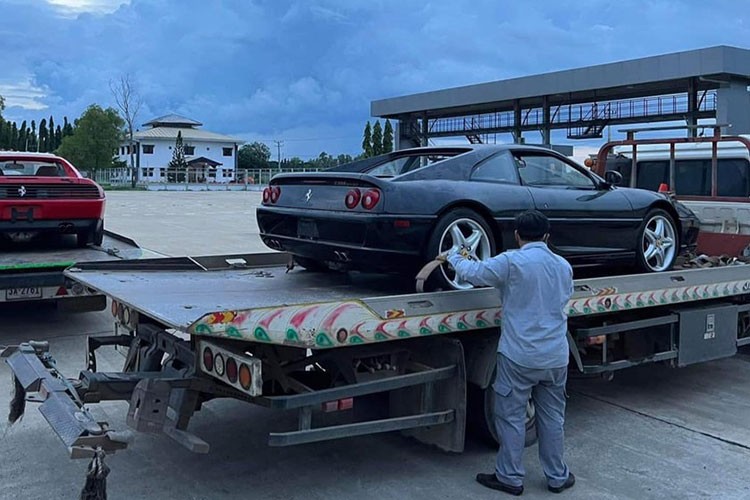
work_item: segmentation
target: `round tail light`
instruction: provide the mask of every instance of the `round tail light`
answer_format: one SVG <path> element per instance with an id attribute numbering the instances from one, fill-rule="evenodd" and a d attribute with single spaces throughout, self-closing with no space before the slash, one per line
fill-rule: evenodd
<path id="1" fill-rule="evenodd" d="M 263 203 L 268 203 L 270 199 L 270 189 L 268 188 L 264 188 L 263 190 L 262 197 Z"/>
<path id="2" fill-rule="evenodd" d="M 359 203 L 361 199 L 361 191 L 356 188 L 351 190 L 347 194 L 345 198 L 345 204 L 348 209 L 354 209 Z"/>
<path id="3" fill-rule="evenodd" d="M 366 192 L 362 198 L 362 207 L 367 210 L 373 209 L 378 203 L 381 197 L 380 191 L 376 189 L 371 189 Z"/>
<path id="4" fill-rule="evenodd" d="M 252 384 L 252 377 L 251 372 L 247 364 L 242 363 L 239 368 L 239 382 L 242 388 L 246 390 L 249 390 Z"/>
<path id="5" fill-rule="evenodd" d="M 224 358 L 222 354 L 216 354 L 214 358 L 214 370 L 216 374 L 220 376 L 224 376 L 225 370 L 225 363 Z"/>
<path id="6" fill-rule="evenodd" d="M 280 187 L 276 186 L 270 188 L 270 195 L 269 195 L 271 203 L 274 204 L 277 202 L 280 196 L 281 191 Z"/>
<path id="7" fill-rule="evenodd" d="M 238 366 L 236 361 L 233 357 L 228 357 L 226 364 L 226 370 L 227 378 L 230 383 L 236 383 L 238 378 Z"/>
<path id="8" fill-rule="evenodd" d="M 213 371 L 214 362 L 213 353 L 209 347 L 205 347 L 203 351 L 203 363 L 206 371 Z"/>

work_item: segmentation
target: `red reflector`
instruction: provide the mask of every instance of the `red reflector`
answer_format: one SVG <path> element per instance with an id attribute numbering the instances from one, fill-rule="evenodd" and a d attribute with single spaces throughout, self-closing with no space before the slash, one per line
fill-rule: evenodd
<path id="1" fill-rule="evenodd" d="M 338 402 L 336 401 L 327 401 L 329 402 L 324 402 L 322 405 L 322 410 L 325 412 L 330 412 L 337 411 L 338 407 Z"/>
<path id="2" fill-rule="evenodd" d="M 252 376 L 249 368 L 247 364 L 241 363 L 239 370 L 239 382 L 242 388 L 246 390 L 250 389 L 252 382 Z"/>
<path id="3" fill-rule="evenodd" d="M 348 410 L 353 408 L 353 398 L 346 398 L 338 401 L 338 410 L 342 411 L 343 410 Z"/>
<path id="4" fill-rule="evenodd" d="M 232 357 L 228 357 L 226 363 L 226 371 L 227 379 L 232 383 L 236 383 L 238 378 L 238 368 L 236 360 Z"/>
<path id="5" fill-rule="evenodd" d="M 664 183 L 662 183 L 659 185 L 658 192 L 661 193 L 666 193 L 669 191 L 669 187 L 668 184 Z"/>
<path id="6" fill-rule="evenodd" d="M 322 405 L 322 410 L 325 412 L 343 411 L 353 409 L 353 398 L 346 398 L 338 400 L 325 402 Z"/>
<path id="7" fill-rule="evenodd" d="M 65 286 L 60 286 L 56 293 L 56 296 L 63 296 L 68 295 L 68 292 Z"/>
<path id="8" fill-rule="evenodd" d="M 204 366 L 207 371 L 212 371 L 213 369 L 213 353 L 210 348 L 206 347 L 203 351 L 203 360 Z"/>
<path id="9" fill-rule="evenodd" d="M 410 221 L 406 220 L 398 220 L 394 221 L 394 227 L 397 228 L 409 228 L 410 226 Z"/>

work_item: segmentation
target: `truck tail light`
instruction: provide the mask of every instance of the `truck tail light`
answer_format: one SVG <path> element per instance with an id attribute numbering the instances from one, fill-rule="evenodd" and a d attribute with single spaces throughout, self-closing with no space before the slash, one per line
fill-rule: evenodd
<path id="1" fill-rule="evenodd" d="M 199 341 L 199 368 L 202 373 L 235 388 L 251 396 L 260 396 L 262 392 L 262 367 L 261 360 L 249 354 L 233 349 L 229 349 L 204 341 Z"/>
<path id="2" fill-rule="evenodd" d="M 262 195 L 262 199 L 263 203 L 268 203 L 270 200 L 270 189 L 267 187 L 263 189 Z"/>
<path id="3" fill-rule="evenodd" d="M 354 188 L 348 192 L 345 198 L 345 204 L 348 209 L 355 209 L 360 202 L 361 198 L 361 192 L 358 188 Z"/>
<path id="4" fill-rule="evenodd" d="M 362 200 L 362 207 L 366 210 L 372 210 L 378 203 L 380 201 L 381 195 L 380 191 L 376 189 L 370 189 L 363 195 Z"/>

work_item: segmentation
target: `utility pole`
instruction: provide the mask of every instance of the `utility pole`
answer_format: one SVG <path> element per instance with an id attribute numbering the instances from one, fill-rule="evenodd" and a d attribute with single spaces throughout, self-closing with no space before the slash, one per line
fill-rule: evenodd
<path id="1" fill-rule="evenodd" d="M 274 142 L 277 148 L 277 168 L 281 170 L 281 157 L 280 152 L 283 145 L 283 141 L 278 140 L 274 140 Z"/>

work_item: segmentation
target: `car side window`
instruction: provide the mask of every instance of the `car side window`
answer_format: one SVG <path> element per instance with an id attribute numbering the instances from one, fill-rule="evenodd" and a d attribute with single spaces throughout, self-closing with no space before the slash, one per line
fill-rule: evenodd
<path id="1" fill-rule="evenodd" d="M 471 180 L 518 184 L 518 175 L 514 163 L 512 155 L 507 152 L 502 152 L 491 157 L 485 160 L 475 167 L 471 175 Z"/>
<path id="2" fill-rule="evenodd" d="M 525 184 L 533 186 L 549 186 L 574 188 L 593 189 L 595 185 L 592 179 L 571 165 L 551 155 L 539 154 L 518 153 L 514 155 L 520 177 Z"/>

